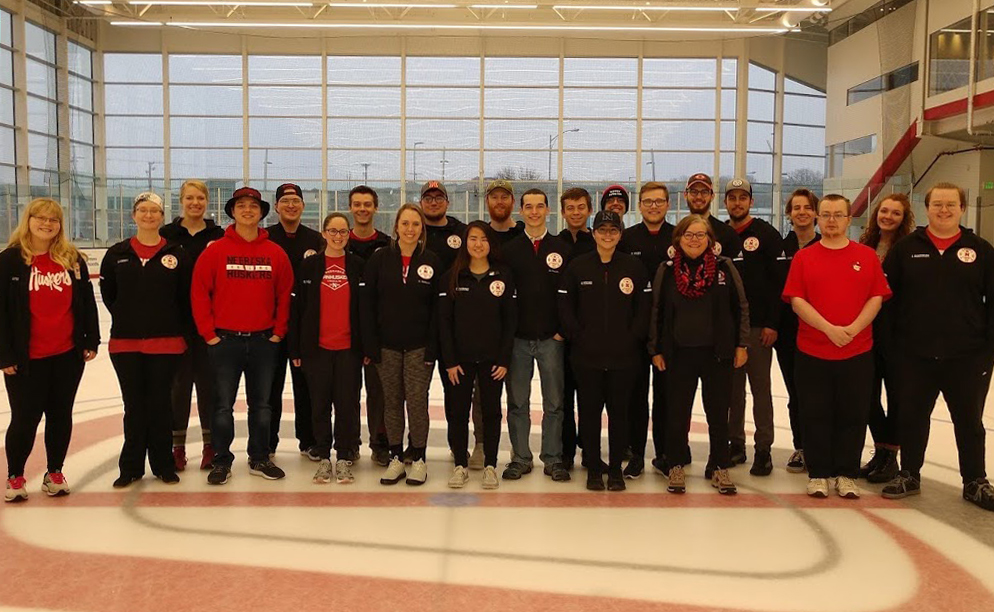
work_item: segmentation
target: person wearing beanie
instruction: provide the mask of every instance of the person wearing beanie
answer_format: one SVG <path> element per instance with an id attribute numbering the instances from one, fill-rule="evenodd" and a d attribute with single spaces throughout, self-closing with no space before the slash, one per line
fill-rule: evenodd
<path id="1" fill-rule="evenodd" d="M 609 210 L 614 212 L 623 218 L 625 214 L 629 211 L 630 204 L 628 191 L 623 186 L 615 184 L 607 187 L 602 194 L 600 204 L 601 210 Z"/>
<path id="2" fill-rule="evenodd" d="M 268 238 L 268 232 L 258 226 L 271 207 L 254 188 L 243 187 L 236 190 L 225 206 L 225 212 L 235 222 L 225 230 L 225 235 L 207 248 L 195 265 L 191 289 L 192 310 L 197 329 L 208 345 L 208 352 L 216 375 L 217 403 L 212 424 L 215 457 L 207 484 L 224 485 L 230 477 L 234 457 L 230 449 L 234 436 L 233 409 L 241 376 L 245 374 L 249 432 L 248 449 L 250 473 L 269 479 L 281 479 L 286 475 L 270 458 L 271 395 L 280 342 L 287 334 L 291 293 L 294 280 L 293 270 L 286 252 Z"/>
<path id="3" fill-rule="evenodd" d="M 119 476 L 112 485 L 116 488 L 126 487 L 144 477 L 146 457 L 153 474 L 167 484 L 179 483 L 171 447 L 172 425 L 171 389 L 177 368 L 187 347 L 184 334 L 190 327 L 189 283 L 192 266 L 184 248 L 176 242 L 169 242 L 158 233 L 164 220 L 164 206 L 158 194 L 144 192 L 135 197 L 132 216 L 138 229 L 137 234 L 110 247 L 102 260 L 100 285 L 102 298 L 111 315 L 110 359 L 118 378 L 124 404 L 124 442 L 119 461 Z"/>

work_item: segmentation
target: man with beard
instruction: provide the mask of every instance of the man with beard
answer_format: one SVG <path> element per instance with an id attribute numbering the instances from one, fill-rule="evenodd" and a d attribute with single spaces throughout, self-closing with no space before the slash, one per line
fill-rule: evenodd
<path id="1" fill-rule="evenodd" d="M 727 183 L 724 200 L 730 218 L 728 224 L 742 240 L 742 257 L 735 262 L 742 278 L 749 307 L 750 323 L 748 348 L 749 358 L 744 368 L 737 369 L 733 374 L 731 400 L 729 412 L 730 461 L 734 464 L 745 463 L 745 388 L 747 375 L 753 398 L 753 412 L 755 427 L 755 458 L 750 473 L 757 476 L 768 476 L 772 471 L 771 448 L 774 436 L 773 408 L 770 376 L 773 346 L 777 339 L 777 330 L 780 317 L 781 258 L 784 250 L 783 240 L 778 231 L 768 223 L 750 215 L 753 201 L 751 185 L 746 179 L 736 178 Z"/>
<path id="2" fill-rule="evenodd" d="M 516 223 L 511 219 L 511 214 L 514 204 L 513 188 L 510 181 L 499 179 L 490 182 L 486 189 L 486 201 L 490 218 L 490 225 L 498 236 L 501 245 L 507 244 L 510 240 L 523 233 L 524 229 L 524 224 L 521 220 Z"/>
<path id="3" fill-rule="evenodd" d="M 711 215 L 710 208 L 714 196 L 712 179 L 706 174 L 698 173 L 689 177 L 684 193 L 690 213 L 700 215 L 709 221 L 715 232 L 718 244 L 717 253 L 728 257 L 734 260 L 740 255 L 742 246 L 741 241 L 736 232 L 730 227 Z"/>

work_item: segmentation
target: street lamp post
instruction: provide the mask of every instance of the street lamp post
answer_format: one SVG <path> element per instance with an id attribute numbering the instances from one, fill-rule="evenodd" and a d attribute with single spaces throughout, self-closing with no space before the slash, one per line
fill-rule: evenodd
<path id="1" fill-rule="evenodd" d="M 549 147 L 548 170 L 548 179 L 551 183 L 552 177 L 552 170 L 551 172 L 552 164 L 552 149 L 553 145 L 559 137 L 566 133 L 575 132 L 579 132 L 581 128 L 575 128 L 567 130 L 555 135 L 549 134 Z"/>
<path id="2" fill-rule="evenodd" d="M 417 147 L 425 143 L 421 141 L 413 143 L 413 179 L 415 184 L 417 184 Z"/>
<path id="3" fill-rule="evenodd" d="M 440 162 L 442 166 L 442 172 L 441 179 L 444 184 L 445 178 L 445 171 L 446 165 L 450 162 L 446 158 L 446 150 L 443 146 L 442 158 Z"/>
<path id="4" fill-rule="evenodd" d="M 368 183 L 368 167 L 373 164 L 369 162 L 363 162 L 359 164 L 364 167 L 364 179 L 363 183 L 364 185 Z"/>

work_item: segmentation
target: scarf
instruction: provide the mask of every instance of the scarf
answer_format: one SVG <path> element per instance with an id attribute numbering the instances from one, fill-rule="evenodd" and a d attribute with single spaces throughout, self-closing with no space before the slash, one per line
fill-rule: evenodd
<path id="1" fill-rule="evenodd" d="M 703 261 L 692 271 L 690 265 L 681 250 L 676 248 L 673 259 L 673 265 L 677 290 L 686 298 L 695 299 L 702 297 L 714 282 L 716 275 L 717 259 L 712 249 L 707 249 L 703 255 Z"/>

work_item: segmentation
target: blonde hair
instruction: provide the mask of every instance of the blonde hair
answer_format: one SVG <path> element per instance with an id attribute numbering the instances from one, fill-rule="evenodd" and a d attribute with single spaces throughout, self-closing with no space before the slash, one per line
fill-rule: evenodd
<path id="1" fill-rule="evenodd" d="M 40 254 L 33 251 L 30 246 L 31 234 L 29 227 L 29 221 L 31 217 L 42 215 L 54 216 L 58 219 L 60 224 L 58 233 L 51 243 L 48 252 L 52 260 L 67 269 L 72 269 L 77 265 L 80 254 L 78 250 L 66 237 L 65 233 L 63 209 L 57 201 L 49 198 L 36 198 L 30 202 L 25 209 L 17 226 L 11 234 L 7 247 L 16 247 L 20 249 L 22 257 L 27 265 L 31 265 L 35 256 Z"/>
<path id="2" fill-rule="evenodd" d="M 208 188 L 206 184 L 199 180 L 191 179 L 185 181 L 180 188 L 180 199 L 182 199 L 184 190 L 189 187 L 197 190 L 203 193 L 209 201 L 210 196 Z"/>
<path id="3" fill-rule="evenodd" d="M 411 203 L 404 203 L 398 210 L 396 216 L 393 230 L 392 243 L 393 248 L 399 249 L 398 240 L 398 230 L 401 217 L 404 212 L 411 211 L 415 212 L 419 217 L 422 225 L 420 234 L 418 240 L 418 246 L 415 252 L 423 253 L 426 247 L 427 233 L 427 221 L 423 211 L 419 205 Z"/>

